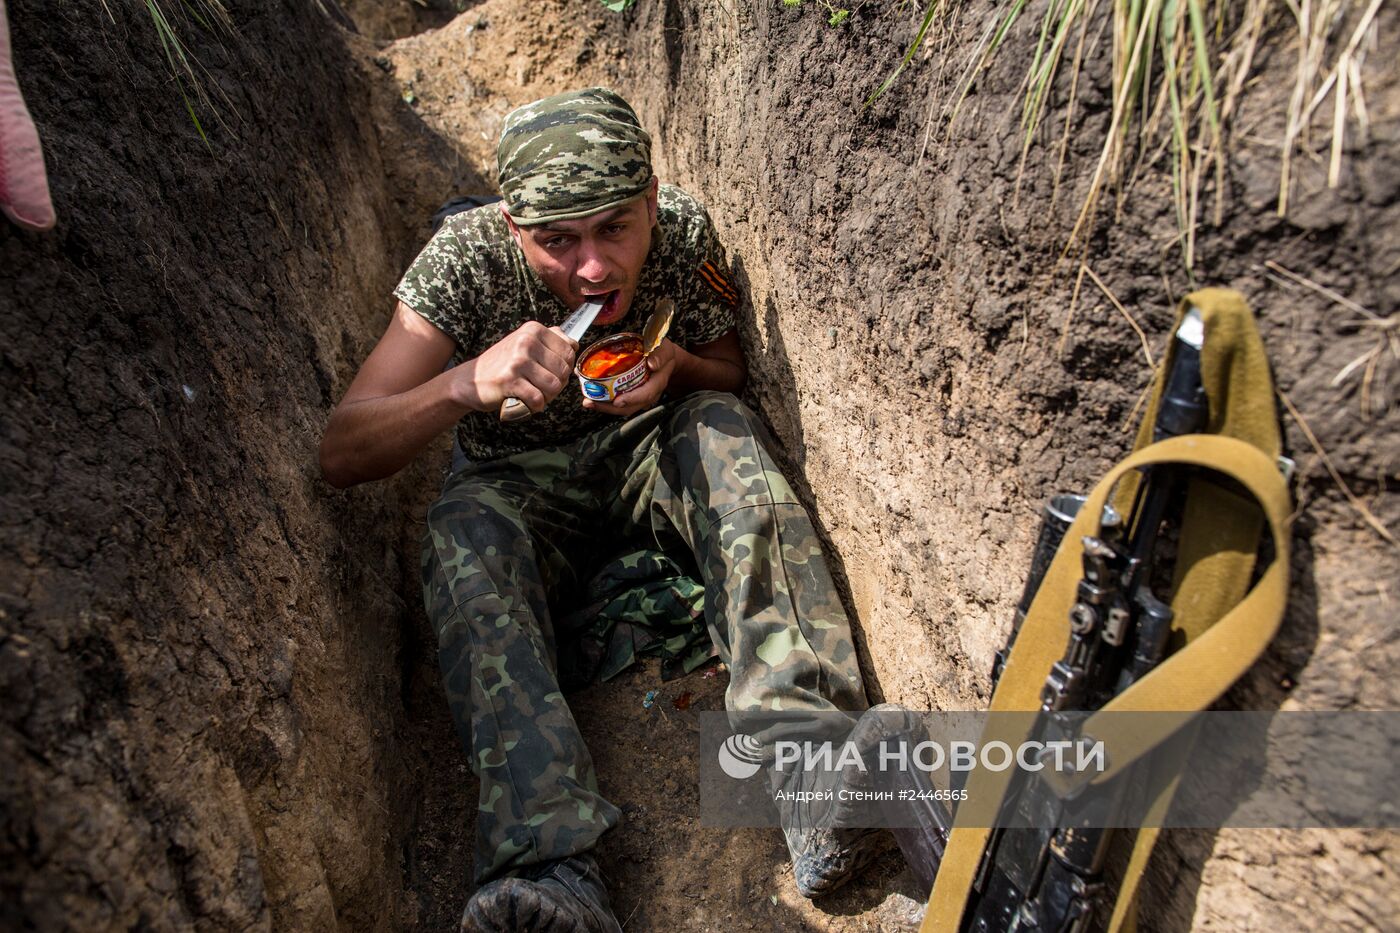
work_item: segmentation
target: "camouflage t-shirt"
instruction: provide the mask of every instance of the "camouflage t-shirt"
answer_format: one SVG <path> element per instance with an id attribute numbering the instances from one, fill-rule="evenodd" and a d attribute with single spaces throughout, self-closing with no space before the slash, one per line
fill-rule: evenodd
<path id="1" fill-rule="evenodd" d="M 402 302 L 457 342 L 453 365 L 475 357 L 531 319 L 553 326 L 561 324 L 572 311 L 556 298 L 527 263 L 495 204 L 451 215 L 410 266 L 394 293 Z M 675 186 L 659 186 L 658 222 L 628 315 L 611 325 L 590 328 L 580 342 L 584 346 L 613 333 L 639 330 L 663 297 L 675 302 L 675 317 L 668 337 L 680 347 L 691 348 L 716 340 L 732 328 L 740 295 L 726 274 L 727 264 L 707 213 L 695 199 Z M 495 412 L 471 412 L 458 423 L 458 438 L 467 457 L 477 462 L 536 448 L 567 443 L 616 420 L 616 416 L 584 410 L 576 376 L 540 415 L 504 424 Z"/>

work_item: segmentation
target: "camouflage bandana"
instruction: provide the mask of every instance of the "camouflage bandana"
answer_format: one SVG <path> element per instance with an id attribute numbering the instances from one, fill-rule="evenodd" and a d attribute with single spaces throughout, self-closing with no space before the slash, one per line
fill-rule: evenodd
<path id="1" fill-rule="evenodd" d="M 644 194 L 652 178 L 650 139 L 631 107 L 617 93 L 600 87 L 554 95 L 518 108 L 507 115 L 498 149 L 498 182 L 511 218 L 522 225 L 581 218 Z"/>

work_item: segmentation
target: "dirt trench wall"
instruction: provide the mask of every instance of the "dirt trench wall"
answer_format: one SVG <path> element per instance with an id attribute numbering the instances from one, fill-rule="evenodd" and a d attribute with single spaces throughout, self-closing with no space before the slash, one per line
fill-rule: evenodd
<path id="1" fill-rule="evenodd" d="M 810 485 L 813 503 L 845 567 L 871 672 L 884 698 L 923 708 L 981 708 L 987 702 L 991 656 L 1004 639 L 1026 570 L 1039 505 L 1053 492 L 1084 490 L 1130 446 L 1130 415 L 1150 374 L 1137 336 L 1101 291 L 1086 280 L 1070 320 L 1075 266 L 1055 266 L 1094 165 L 1108 120 L 1108 61 L 1103 53 L 1088 60 L 1061 189 L 1055 200 L 1046 146 L 1033 150 L 1018 194 L 1020 83 L 1041 9 L 1032 9 L 950 127 L 938 118 L 992 8 L 988 3 L 960 4 L 890 93 L 868 111 L 860 102 L 893 67 L 917 28 L 918 11 L 896 5 L 863 7 L 836 29 L 815 4 L 641 0 L 620 27 L 630 43 L 624 87 L 655 134 L 663 177 L 695 191 L 710 208 L 755 305 L 742 330 L 751 361 L 752 391 Z M 1393 494 L 1400 458 L 1400 407 L 1364 418 L 1355 381 L 1335 388 L 1333 377 L 1375 340 L 1355 316 L 1313 292 L 1265 275 L 1265 259 L 1326 285 L 1384 317 L 1400 309 L 1400 174 L 1393 157 L 1400 126 L 1400 76 L 1373 54 L 1366 73 L 1371 136 L 1350 146 L 1341 188 L 1326 190 L 1319 161 L 1302 159 L 1289 218 L 1274 215 L 1283 108 L 1297 51 L 1274 29 L 1230 141 L 1224 224 L 1202 232 L 1197 280 L 1240 289 L 1256 310 L 1277 378 L 1351 487 L 1392 531 L 1400 527 L 1400 498 Z M 1282 633 L 1230 701 L 1246 708 L 1396 708 L 1394 609 L 1397 550 L 1360 522 L 1292 418 L 1286 440 L 1300 467 L 1290 606 Z M 1330 929 L 1367 929 L 1398 917 L 1395 835 L 1384 832 L 1169 832 L 1154 864 L 1146 915 L 1163 928 L 1291 929 L 1308 910 Z M 1151 169 L 1137 182 L 1116 226 L 1102 222 L 1089 247 L 1089 264 L 1146 332 L 1157 355 L 1187 282 L 1174 249 L 1169 177 Z M 1380 34 L 1393 36 L 1398 14 L 1386 10 Z M 1052 117 L 1043 136 L 1058 141 L 1063 127 Z"/>
<path id="2" fill-rule="evenodd" d="M 333 495 L 320 481 L 315 454 L 325 416 L 390 311 L 387 296 L 425 231 L 401 219 L 425 217 L 452 181 L 406 106 L 371 93 L 349 42 L 312 4 L 266 1 L 236 5 L 236 34 L 217 37 L 175 17 L 174 24 L 203 64 L 221 122 L 201 107 L 208 148 L 193 129 L 143 3 L 62 6 L 13 0 L 8 5 L 17 69 L 44 143 L 60 224 L 43 236 L 0 225 L 0 471 L 0 926 L 11 929 L 390 928 L 413 914 L 403 895 L 399 845 L 412 808 L 419 750 L 405 734 L 404 631 L 414 623 L 413 524 L 431 480 L 426 464 L 384 487 Z"/>
<path id="3" fill-rule="evenodd" d="M 217 40 L 191 27 L 192 46 L 227 99 L 228 127 L 206 118 L 212 154 L 192 130 L 142 3 L 108 3 L 114 16 L 10 0 L 16 62 L 47 150 L 61 226 L 38 238 L 0 227 L 0 690 L 0 915 L 4 926 L 396 928 L 424 915 L 403 885 L 427 755 L 437 747 L 414 734 L 423 646 L 416 636 L 415 523 L 434 484 L 432 455 L 392 483 L 333 495 L 320 483 L 313 458 L 324 417 L 385 321 L 388 292 L 424 234 L 418 222 L 448 191 L 488 187 L 461 165 L 489 165 L 492 128 L 510 105 L 582 82 L 607 81 L 629 93 L 656 134 L 662 174 L 705 197 L 755 304 L 743 325 L 754 394 L 798 468 L 849 580 L 871 683 L 882 698 L 937 708 L 978 708 L 1023 577 L 1039 502 L 1051 492 L 1084 487 L 1128 447 L 1127 420 L 1148 374 L 1135 334 L 1099 291 L 1086 285 L 1070 321 L 1072 277 L 1052 267 L 1106 125 L 1106 61 L 1091 60 L 1064 188 L 1054 206 L 1038 149 L 1017 199 L 1019 36 L 980 85 L 957 125 L 924 135 L 990 7 L 971 3 L 879 106 L 863 112 L 858 103 L 913 37 L 913 10 L 863 8 L 837 30 L 815 8 L 726 0 L 645 0 L 619 18 L 589 0 L 554 0 L 522 10 L 490 1 L 443 30 L 378 52 L 330 24 L 313 4 L 266 0 L 238 6 L 238 36 Z M 1312 291 L 1284 288 L 1260 270 L 1267 257 L 1385 315 L 1396 312 L 1400 173 L 1393 158 L 1399 101 L 1393 69 L 1367 75 L 1372 138 L 1349 153 L 1343 188 L 1327 193 L 1309 162 L 1289 220 L 1271 216 L 1278 115 L 1291 49 L 1273 46 L 1238 123 L 1224 229 L 1203 236 L 1201 280 L 1241 288 L 1257 309 L 1279 379 L 1351 486 L 1394 529 L 1397 409 L 1363 420 L 1353 382 L 1334 388 L 1333 376 L 1368 345 L 1366 332 Z M 1360 523 L 1291 421 L 1288 439 L 1301 468 L 1291 604 L 1283 633 L 1231 701 L 1249 707 L 1395 708 L 1394 552 Z M 1147 894 L 1156 928 L 1271 929 L 1382 927 L 1398 916 L 1395 838 L 1384 833 L 1168 833 Z M 1163 235 L 1172 224 L 1165 178 L 1147 172 L 1119 225 L 1093 239 L 1091 264 L 1159 347 L 1184 280 Z M 466 116 L 448 153 L 399 94 L 457 102 Z M 470 830 L 438 832 L 459 847 Z"/>
<path id="4" fill-rule="evenodd" d="M 390 39 L 406 37 L 428 30 L 441 27 L 472 4 L 467 0 L 340 0 L 340 8 L 350 19 L 359 33 L 372 39 Z"/>

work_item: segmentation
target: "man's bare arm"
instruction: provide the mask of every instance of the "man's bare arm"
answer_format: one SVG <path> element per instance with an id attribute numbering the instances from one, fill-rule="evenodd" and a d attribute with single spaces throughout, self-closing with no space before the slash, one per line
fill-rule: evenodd
<path id="1" fill-rule="evenodd" d="M 736 330 L 732 328 L 717 340 L 696 347 L 689 351 L 677 348 L 675 363 L 668 385 L 675 394 L 704 389 L 736 393 L 741 390 L 746 380 L 747 370 L 742 348 Z"/>
<path id="2" fill-rule="evenodd" d="M 387 329 L 331 416 L 320 448 L 320 463 L 325 480 L 340 488 L 386 477 L 407 465 L 421 450 L 470 411 L 496 411 L 506 396 L 518 397 L 533 411 L 539 411 L 564 387 L 578 346 L 556 329 L 529 322 L 479 356 L 442 373 L 455 348 L 455 341 L 400 302 Z"/>

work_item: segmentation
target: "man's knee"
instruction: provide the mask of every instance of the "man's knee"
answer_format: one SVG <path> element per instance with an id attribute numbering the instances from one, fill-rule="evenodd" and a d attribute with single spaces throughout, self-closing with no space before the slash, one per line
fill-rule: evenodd
<path id="1" fill-rule="evenodd" d="M 732 393 L 708 390 L 693 393 L 680 400 L 675 407 L 671 422 L 673 431 L 684 431 L 686 427 L 696 425 L 722 430 L 728 433 L 751 433 L 757 421 L 752 411 Z"/>
<path id="2" fill-rule="evenodd" d="M 663 474 L 671 488 L 680 492 L 716 517 L 742 507 L 797 502 L 791 488 L 775 466 L 772 443 L 761 421 L 746 405 L 730 393 L 709 391 L 694 393 L 679 402 L 670 425 L 670 433 L 662 463 Z"/>
<path id="3" fill-rule="evenodd" d="M 472 482 L 456 482 L 449 485 L 429 508 L 427 516 L 427 532 L 437 540 L 451 542 L 464 549 L 484 552 L 491 548 L 501 549 L 501 554 L 525 545 L 528 534 L 522 518 L 519 500 L 507 489 L 492 483 Z"/>
<path id="4" fill-rule="evenodd" d="M 480 615 L 523 609 L 540 585 L 533 562 L 534 548 L 517 504 L 487 484 L 452 484 L 428 510 L 424 552 L 425 581 L 436 572 L 437 585 L 427 587 L 429 611 L 450 612 L 454 607 L 473 620 Z"/>

